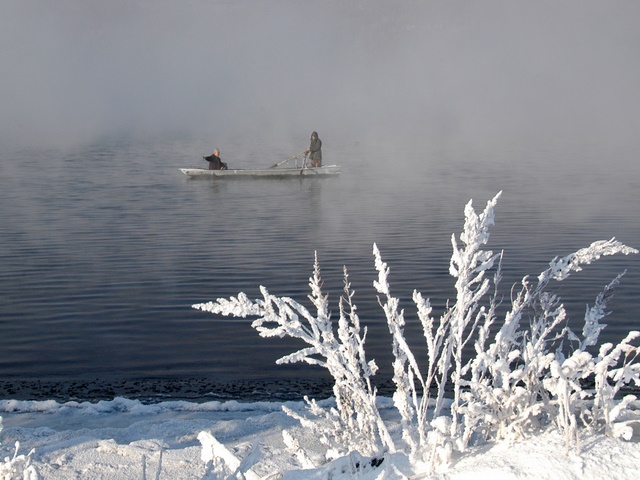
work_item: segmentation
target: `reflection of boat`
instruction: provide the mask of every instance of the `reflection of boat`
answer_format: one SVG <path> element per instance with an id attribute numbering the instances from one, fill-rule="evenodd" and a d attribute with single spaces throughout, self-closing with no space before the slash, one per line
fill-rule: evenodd
<path id="1" fill-rule="evenodd" d="M 216 170 L 211 170 L 200 168 L 181 168 L 180 170 L 186 175 L 193 178 L 207 178 L 230 177 L 252 177 L 256 178 L 269 177 L 318 177 L 335 176 L 340 174 L 340 168 L 336 165 L 329 165 L 315 168 L 308 167 L 296 168 L 275 168 L 253 169 L 238 169 Z"/>

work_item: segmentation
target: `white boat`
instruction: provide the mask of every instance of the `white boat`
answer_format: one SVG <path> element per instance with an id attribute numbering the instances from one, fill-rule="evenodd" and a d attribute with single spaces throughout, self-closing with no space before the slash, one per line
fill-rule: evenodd
<path id="1" fill-rule="evenodd" d="M 299 167 L 252 169 L 238 169 L 216 170 L 210 170 L 202 168 L 180 168 L 181 172 L 190 177 L 197 178 L 256 177 L 254 178 L 273 177 L 320 177 L 335 176 L 340 174 L 340 168 L 336 165 L 328 165 L 319 167 Z"/>

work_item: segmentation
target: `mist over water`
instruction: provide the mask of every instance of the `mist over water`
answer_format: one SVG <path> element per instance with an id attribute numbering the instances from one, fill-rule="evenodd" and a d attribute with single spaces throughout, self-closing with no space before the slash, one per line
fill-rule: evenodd
<path id="1" fill-rule="evenodd" d="M 314 377 L 314 370 L 272 365 L 277 357 L 292 352 L 290 342 L 260 339 L 246 322 L 215 317 L 190 309 L 191 304 L 244 292 L 257 299 L 259 285 L 304 302 L 316 250 L 335 313 L 342 286 L 342 265 L 348 266 L 362 320 L 372 325 L 368 343 L 381 368 L 388 368 L 389 342 L 371 283 L 375 279 L 371 250 L 374 241 L 391 267 L 391 285 L 412 320 L 411 292 L 418 288 L 441 311 L 453 292 L 448 270 L 451 234 L 461 232 L 465 202 L 472 198 L 478 210 L 501 189 L 490 249 L 505 249 L 505 289 L 526 274 L 538 275 L 555 255 L 565 255 L 596 240 L 614 237 L 638 249 L 640 68 L 638 2 L 546 1 L 223 1 L 4 1 L 0 6 L 0 61 L 4 67 L 0 96 L 0 299 L 0 378 L 7 379 L 143 378 L 196 376 L 201 378 Z M 177 167 L 206 165 L 200 158 L 220 147 L 224 161 L 238 167 L 267 167 L 305 149 L 314 129 L 323 141 L 325 162 L 342 165 L 341 178 L 318 182 L 192 182 L 183 177 Z M 603 260 L 560 291 L 578 317 L 604 285 L 623 269 L 629 268 L 616 295 L 607 339 L 615 340 L 636 326 L 640 266 L 636 257 Z"/>
<path id="2" fill-rule="evenodd" d="M 0 59 L 3 65 L 0 122 L 2 141 L 27 145 L 76 145 L 112 134 L 187 132 L 216 143 L 257 137 L 268 148 L 288 142 L 289 147 L 315 129 L 331 140 L 357 141 L 374 150 L 380 142 L 439 145 L 443 148 L 489 149 L 509 143 L 529 147 L 568 145 L 582 147 L 637 144 L 640 70 L 638 18 L 640 7 L 635 1 L 450 1 L 305 1 L 287 0 L 187 1 L 82 1 L 6 0 L 0 7 Z"/>

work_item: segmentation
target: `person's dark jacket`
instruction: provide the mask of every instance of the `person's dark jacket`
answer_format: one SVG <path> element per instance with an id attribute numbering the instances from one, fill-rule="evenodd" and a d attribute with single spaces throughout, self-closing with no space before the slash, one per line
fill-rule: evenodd
<path id="1" fill-rule="evenodd" d="M 322 158 L 322 154 L 321 150 L 322 142 L 318 137 L 317 132 L 313 132 L 312 134 L 310 146 L 309 148 L 310 152 L 310 159 L 313 166 L 321 166 Z"/>
<path id="2" fill-rule="evenodd" d="M 220 157 L 219 157 L 214 154 L 211 155 L 207 157 L 203 157 L 205 160 L 209 162 L 209 170 L 219 170 L 226 169 L 226 165 L 225 163 L 221 161 Z"/>

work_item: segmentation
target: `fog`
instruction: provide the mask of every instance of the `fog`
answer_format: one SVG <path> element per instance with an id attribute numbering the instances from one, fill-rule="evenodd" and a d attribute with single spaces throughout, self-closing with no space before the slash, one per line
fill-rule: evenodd
<path id="1" fill-rule="evenodd" d="M 546 0 L 460 1 L 322 0 L 194 0 L 190 1 L 4 0 L 0 5 L 0 61 L 3 69 L 0 90 L 0 139 L 4 144 L 65 146 L 93 141 L 107 135 L 179 133 L 235 141 L 249 136 L 268 145 L 305 140 L 313 129 L 324 139 L 365 144 L 407 142 L 417 146 L 488 148 L 505 144 L 557 146 L 635 146 L 640 138 L 640 3 L 636 1 Z"/>

